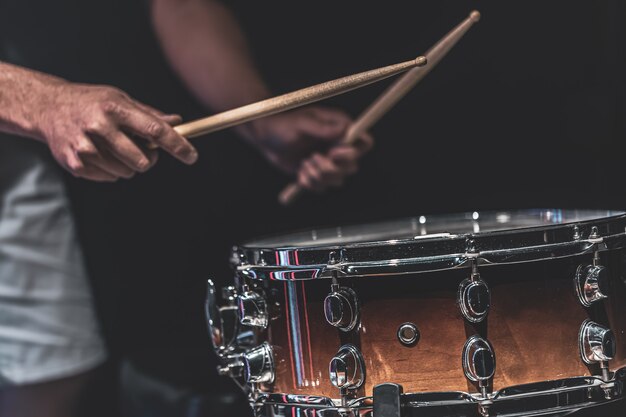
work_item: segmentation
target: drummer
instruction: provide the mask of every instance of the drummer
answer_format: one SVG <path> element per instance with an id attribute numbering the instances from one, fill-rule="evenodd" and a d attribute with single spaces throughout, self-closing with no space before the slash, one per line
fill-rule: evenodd
<path id="1" fill-rule="evenodd" d="M 255 70 L 240 29 L 229 11 L 217 1 L 195 0 L 154 0 L 144 9 L 143 2 L 82 2 L 30 0 L 0 0 L 0 133 L 0 211 L 0 417 L 73 416 L 77 400 L 92 373 L 107 357 L 95 315 L 68 198 L 59 167 L 77 177 L 100 182 L 112 182 L 145 172 L 157 163 L 158 153 L 144 146 L 152 142 L 185 164 L 194 164 L 198 159 L 197 149 L 170 126 L 181 122 L 181 117 L 154 109 L 149 104 L 162 105 L 151 92 L 165 87 L 154 73 L 175 77 L 207 110 L 220 111 L 269 97 L 270 91 Z M 335 145 L 352 120 L 341 111 L 316 106 L 264 119 L 237 128 L 244 140 L 280 169 L 296 175 L 303 187 L 319 191 L 342 182 L 346 175 L 356 172 L 358 159 L 368 146 L 368 137 L 363 148 Z M 312 153 L 322 145 L 332 145 L 329 154 Z M 131 89 L 144 100 L 137 100 L 118 88 Z M 150 73 L 140 74 L 134 64 L 145 70 L 150 65 Z M 133 36 L 137 43 L 130 46 L 126 36 Z M 137 64 L 144 59 L 150 64 Z"/>

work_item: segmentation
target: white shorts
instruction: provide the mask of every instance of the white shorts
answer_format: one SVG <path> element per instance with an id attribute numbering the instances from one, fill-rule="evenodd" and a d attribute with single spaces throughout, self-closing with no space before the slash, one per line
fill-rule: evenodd
<path id="1" fill-rule="evenodd" d="M 43 382 L 76 375 L 96 367 L 107 358 L 93 308 L 92 299 L 69 205 L 60 174 L 44 147 L 27 139 L 0 137 L 0 389 L 7 386 Z"/>

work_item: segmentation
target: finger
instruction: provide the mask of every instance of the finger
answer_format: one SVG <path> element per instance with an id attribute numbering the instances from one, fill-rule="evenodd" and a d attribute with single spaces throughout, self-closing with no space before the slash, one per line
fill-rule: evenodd
<path id="1" fill-rule="evenodd" d="M 321 174 L 312 162 L 311 160 L 308 160 L 303 163 L 299 172 L 298 180 L 300 185 L 304 188 L 317 192 L 321 192 L 325 189 L 321 181 Z"/>
<path id="2" fill-rule="evenodd" d="M 328 156 L 337 166 L 341 168 L 344 174 L 350 175 L 356 173 L 358 169 L 358 161 L 360 157 L 360 152 L 351 146 L 340 146 L 342 147 L 337 147 L 330 150 Z"/>
<path id="3" fill-rule="evenodd" d="M 150 167 L 154 166 L 158 161 L 159 157 L 159 155 L 158 151 L 154 149 L 150 149 L 145 146 L 140 144 L 139 146 L 142 151 L 147 158 L 149 159 L 150 163 Z"/>
<path id="4" fill-rule="evenodd" d="M 159 153 L 158 152 L 158 147 L 149 147 L 151 144 L 142 140 L 134 140 L 125 134 L 131 141 L 132 141 L 134 145 L 138 147 L 140 150 L 149 161 L 148 169 L 152 168 L 158 160 Z"/>
<path id="5" fill-rule="evenodd" d="M 166 115 L 160 116 L 161 120 L 163 120 L 163 121 L 171 126 L 175 126 L 181 124 L 183 120 L 181 116 L 173 114 L 174 115 Z"/>
<path id="6" fill-rule="evenodd" d="M 183 137 L 176 132 L 172 127 L 160 119 L 148 112 L 144 111 L 134 105 L 126 111 L 121 111 L 114 115 L 120 125 L 128 130 L 132 133 L 157 145 L 176 158 L 185 163 L 192 164 L 197 160 L 198 154 L 194 147 Z"/>
<path id="7" fill-rule="evenodd" d="M 373 136 L 366 132 L 363 132 L 352 144 L 360 153 L 362 155 L 366 153 L 372 149 L 374 145 L 374 141 Z"/>
<path id="8" fill-rule="evenodd" d="M 73 175 L 77 177 L 99 182 L 115 182 L 118 178 L 103 170 L 95 166 L 88 166 L 80 159 L 76 153 L 71 152 L 67 155 L 65 164 L 68 171 Z"/>
<path id="9" fill-rule="evenodd" d="M 83 162 L 88 166 L 92 165 L 95 166 L 117 178 L 124 178 L 129 179 L 133 177 L 135 173 L 135 171 L 122 162 L 115 156 L 104 146 L 100 145 L 102 141 L 95 141 L 99 151 L 97 155 L 90 156 L 83 159 Z"/>
<path id="10" fill-rule="evenodd" d="M 157 117 L 169 124 L 173 126 L 182 123 L 182 116 L 175 114 L 167 114 L 149 105 L 136 101 L 132 102 L 141 109 L 147 112 L 152 114 Z"/>
<path id="11" fill-rule="evenodd" d="M 332 123 L 314 116 L 313 113 L 303 113 L 296 121 L 298 129 L 302 132 L 311 137 L 333 142 L 341 141 L 349 125 L 349 122 L 339 122 L 337 118 L 337 123 Z"/>
<path id="12" fill-rule="evenodd" d="M 352 118 L 346 113 L 338 109 L 323 107 L 313 106 L 308 109 L 313 116 L 326 123 L 348 125 L 352 124 Z"/>
<path id="13" fill-rule="evenodd" d="M 301 169 L 298 173 L 298 178 L 297 182 L 300 187 L 304 189 L 312 191 L 316 191 L 311 183 L 310 177 L 305 173 L 304 169 Z"/>
<path id="14" fill-rule="evenodd" d="M 330 159 L 326 156 L 316 153 L 311 159 L 311 163 L 316 167 L 319 172 L 320 176 L 320 180 L 323 186 L 338 186 L 342 184 L 344 175 L 343 171 Z"/>
<path id="15" fill-rule="evenodd" d="M 105 149 L 122 163 L 132 170 L 138 172 L 144 172 L 151 168 L 152 164 L 150 160 L 137 144 L 130 139 L 126 134 L 119 130 L 111 130 L 111 131 L 103 135 L 99 141 L 100 147 Z"/>
<path id="16" fill-rule="evenodd" d="M 119 178 L 95 166 L 90 166 L 85 168 L 83 172 L 78 176 L 92 181 L 101 182 L 116 182 Z"/>

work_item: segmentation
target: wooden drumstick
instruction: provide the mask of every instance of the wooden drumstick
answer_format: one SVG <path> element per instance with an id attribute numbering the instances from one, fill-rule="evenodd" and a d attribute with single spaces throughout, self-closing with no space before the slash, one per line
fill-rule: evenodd
<path id="1" fill-rule="evenodd" d="M 384 67 L 351 75 L 257 102 L 240 107 L 194 121 L 178 125 L 174 129 L 181 135 L 188 138 L 192 138 L 245 123 L 263 117 L 286 111 L 347 92 L 370 84 L 409 70 L 413 68 L 426 65 L 427 60 L 422 55 L 415 59 Z"/>
<path id="2" fill-rule="evenodd" d="M 464 35 L 474 23 L 480 19 L 480 12 L 473 10 L 468 17 L 448 33 L 424 54 L 428 62 L 426 66 L 412 69 L 393 84 L 366 109 L 349 128 L 341 143 L 351 144 L 374 125 L 381 118 L 419 82 L 423 79 Z M 288 185 L 279 195 L 279 201 L 284 205 L 290 205 L 304 190 L 295 182 Z"/>

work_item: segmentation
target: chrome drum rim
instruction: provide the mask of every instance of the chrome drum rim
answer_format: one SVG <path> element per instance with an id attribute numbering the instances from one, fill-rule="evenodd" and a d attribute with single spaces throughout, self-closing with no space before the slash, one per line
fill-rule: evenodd
<path id="1" fill-rule="evenodd" d="M 626 247 L 626 213 L 613 211 L 538 210 L 505 212 L 465 213 L 441 216 L 420 216 L 438 222 L 439 227 L 436 231 L 445 230 L 446 217 L 457 219 L 454 228 L 461 230 L 473 222 L 478 225 L 478 229 L 454 233 L 445 232 L 420 234 L 420 218 L 413 218 L 396 220 L 406 226 L 397 236 L 372 233 L 372 241 L 365 232 L 362 241 L 348 241 L 343 244 L 340 236 L 336 242 L 329 238 L 323 240 L 324 244 L 315 245 L 308 242 L 296 247 L 287 234 L 283 243 L 280 237 L 243 244 L 233 250 L 233 261 L 238 272 L 246 278 L 264 280 L 304 280 L 345 276 L 363 277 L 368 276 L 410 274 L 462 268 L 469 268 L 472 261 L 479 265 L 510 264 L 576 256 L 594 251 L 602 251 Z M 533 222 L 518 220 L 522 226 L 506 228 L 506 221 L 501 227 L 497 226 L 498 219 L 527 219 L 529 216 L 537 220 Z M 492 225 L 489 231 L 481 231 L 480 218 Z M 384 223 L 355 226 L 375 229 Z M 401 236 L 412 230 L 413 223 L 417 229 L 412 237 Z M 342 228 L 336 228 L 339 236 L 344 232 Z M 387 235 L 387 240 L 375 239 Z"/>

